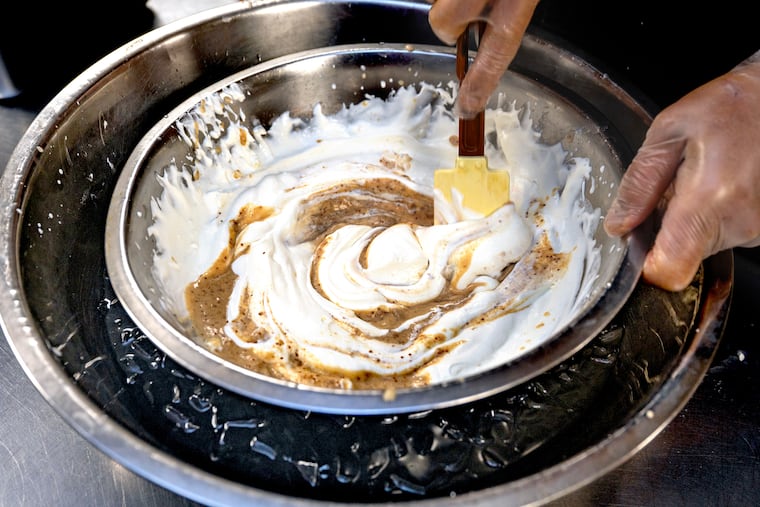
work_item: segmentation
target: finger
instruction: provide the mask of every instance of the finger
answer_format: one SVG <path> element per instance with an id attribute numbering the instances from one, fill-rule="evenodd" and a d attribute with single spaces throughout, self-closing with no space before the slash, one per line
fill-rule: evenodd
<path id="1" fill-rule="evenodd" d="M 457 39 L 465 30 L 470 22 L 484 19 L 483 14 L 490 0 L 472 0 L 468 1 L 460 0 L 437 0 L 431 7 L 428 14 L 428 19 L 431 27 L 438 38 L 445 43 L 451 45 L 455 44 Z"/>
<path id="2" fill-rule="evenodd" d="M 662 224 L 651 250 L 647 256 L 643 269 L 643 277 L 649 282 L 667 290 L 678 291 L 688 286 L 694 278 L 703 259 L 716 251 L 716 245 L 720 245 L 720 217 L 708 206 L 703 206 L 690 195 L 676 194 L 670 201 L 662 219 Z"/>
<path id="3" fill-rule="evenodd" d="M 609 235 L 618 236 L 628 233 L 640 224 L 654 211 L 674 177 L 684 158 L 686 140 L 681 138 L 658 140 L 662 137 L 653 124 L 644 142 L 623 176 L 616 196 L 605 217 L 604 226 Z"/>
<path id="4" fill-rule="evenodd" d="M 520 37 L 513 37 L 504 32 L 496 31 L 488 26 L 483 34 L 477 55 L 460 86 L 457 101 L 457 113 L 464 118 L 472 117 L 479 112 L 484 110 L 490 97 L 518 50 L 521 41 Z"/>
<path id="5" fill-rule="evenodd" d="M 480 42 L 475 59 L 460 87 L 457 106 L 458 112 L 462 117 L 470 117 L 483 110 L 490 96 L 511 63 L 520 47 L 523 37 L 537 4 L 537 0 L 502 0 L 487 13 L 487 25 Z"/>

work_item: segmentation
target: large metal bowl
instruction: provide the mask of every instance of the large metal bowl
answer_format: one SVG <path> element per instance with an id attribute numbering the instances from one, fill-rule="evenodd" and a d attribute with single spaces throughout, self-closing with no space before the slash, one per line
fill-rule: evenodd
<path id="1" fill-rule="evenodd" d="M 586 283 L 590 290 L 566 325 L 549 338 L 532 344 L 523 353 L 486 372 L 423 388 L 397 389 L 392 399 L 386 398 L 382 390 L 344 390 L 319 388 L 286 382 L 242 368 L 204 348 L 191 326 L 178 320 L 153 272 L 155 242 L 149 231 L 154 219 L 151 204 L 164 191 L 158 180 L 171 162 L 193 160 L 193 148 L 176 129 L 175 122 L 208 96 L 235 84 L 248 91 L 244 99 L 230 106 L 243 117 L 268 126 L 268 122 L 286 112 L 306 119 L 318 102 L 328 115 L 349 104 L 356 104 L 368 95 L 384 98 L 400 85 L 449 83 L 456 78 L 453 50 L 438 46 L 387 44 L 360 44 L 317 49 L 273 59 L 233 75 L 190 97 L 158 122 L 139 143 L 126 162 L 115 187 L 106 225 L 105 253 L 109 275 L 117 295 L 133 319 L 163 351 L 196 374 L 246 396 L 292 408 L 353 415 L 410 412 L 451 406 L 483 398 L 516 386 L 569 358 L 603 330 L 627 300 L 638 280 L 651 231 L 643 226 L 625 240 L 608 236 L 599 224 L 594 237 L 601 255 L 600 270 Z M 570 156 L 588 158 L 592 169 L 585 196 L 592 207 L 607 211 L 623 172 L 622 160 L 631 156 L 617 131 L 597 122 L 600 114 L 585 102 L 562 95 L 541 83 L 518 74 L 508 72 L 494 96 L 494 108 L 499 96 L 504 104 L 530 116 L 545 145 L 561 143 Z"/>
<path id="2" fill-rule="evenodd" d="M 105 268 L 105 217 L 123 165 L 147 131 L 192 94 L 255 63 L 306 50 L 344 44 L 384 43 L 438 44 L 427 24 L 428 3 L 393 1 L 298 1 L 239 2 L 187 18 L 142 36 L 97 62 L 57 95 L 38 115 L 13 152 L 0 182 L 0 280 L 2 329 L 20 364 L 48 402 L 87 440 L 129 469 L 173 491 L 207 505 L 344 505 L 348 502 L 423 505 L 520 505 L 548 502 L 591 481 L 623 462 L 653 438 L 684 406 L 708 368 L 723 329 L 733 273 L 730 251 L 706 260 L 698 277 L 682 292 L 668 293 L 641 283 L 607 327 L 571 357 L 529 381 L 492 396 L 453 407 L 406 414 L 351 417 L 289 409 L 248 398 L 197 376 L 156 347 L 125 311 L 114 292 Z M 586 62 L 547 39 L 528 36 L 512 70 L 584 105 L 602 130 L 612 132 L 623 167 L 642 140 L 651 117 L 632 96 Z"/>

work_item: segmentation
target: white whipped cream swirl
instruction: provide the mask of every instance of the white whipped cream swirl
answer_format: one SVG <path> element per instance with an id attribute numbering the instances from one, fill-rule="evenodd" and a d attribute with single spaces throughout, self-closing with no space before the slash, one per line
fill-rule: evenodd
<path id="1" fill-rule="evenodd" d="M 245 94 L 234 85 L 215 95 L 176 122 L 195 152 L 192 160 L 169 165 L 161 177 L 163 193 L 153 204 L 154 225 L 149 230 L 157 242 L 154 269 L 168 305 L 181 320 L 191 319 L 206 345 L 230 360 L 263 373 L 299 383 L 344 388 L 383 388 L 422 385 L 459 379 L 507 361 L 542 342 L 568 322 L 598 268 L 599 253 L 592 238 L 600 216 L 583 201 L 583 187 L 591 169 L 585 159 L 569 159 L 560 146 L 543 146 L 527 120 L 513 110 L 488 111 L 488 125 L 499 145 L 486 146 L 490 167 L 510 170 L 513 200 L 488 216 L 459 216 L 459 221 L 432 225 L 432 171 L 453 165 L 457 150 L 452 138 L 457 124 L 447 111 L 453 97 L 440 87 L 403 88 L 386 100 L 372 98 L 328 116 L 317 105 L 310 120 L 280 116 L 267 131 L 233 109 Z"/>

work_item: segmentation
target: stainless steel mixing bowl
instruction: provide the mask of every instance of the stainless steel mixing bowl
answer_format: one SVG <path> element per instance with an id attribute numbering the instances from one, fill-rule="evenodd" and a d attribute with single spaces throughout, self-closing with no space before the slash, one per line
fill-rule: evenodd
<path id="1" fill-rule="evenodd" d="M 51 406 L 87 440 L 125 467 L 173 491 L 207 505 L 323 506 L 356 503 L 427 505 L 521 505 L 546 503 L 599 477 L 641 449 L 679 412 L 696 388 L 710 364 L 723 329 L 733 273 L 730 251 L 707 259 L 697 279 L 683 292 L 668 293 L 640 283 L 607 327 L 576 354 L 529 381 L 479 401 L 416 413 L 369 416 L 342 416 L 297 410 L 257 401 L 203 379 L 162 352 L 129 317 L 114 292 L 104 262 L 106 216 L 120 171 L 142 137 L 176 106 L 200 90 L 258 62 L 311 49 L 344 44 L 438 44 L 427 23 L 428 2 L 380 1 L 265 1 L 235 3 L 185 19 L 150 32 L 103 58 L 66 87 L 40 112 L 15 149 L 0 180 L 0 313 L 2 329 L 20 364 Z M 579 104 L 608 137 L 624 168 L 644 136 L 651 118 L 640 102 L 585 61 L 544 37 L 527 37 L 512 71 Z"/>
<path id="2" fill-rule="evenodd" d="M 328 413 L 375 414 L 410 412 L 445 407 L 479 399 L 518 385 L 565 360 L 601 332 L 623 305 L 637 283 L 652 228 L 641 227 L 625 240 L 608 236 L 600 223 L 594 236 L 601 255 L 599 273 L 582 283 L 590 285 L 589 296 L 579 304 L 568 325 L 490 371 L 423 388 L 397 389 L 393 398 L 387 398 L 382 390 L 340 390 L 293 384 L 248 370 L 218 356 L 202 345 L 196 331 L 186 322 L 179 322 L 154 272 L 155 241 L 149 230 L 154 221 L 152 202 L 160 198 L 163 188 L 158 181 L 171 161 L 192 161 L 194 148 L 175 127 L 176 122 L 210 94 L 217 93 L 234 83 L 247 91 L 244 99 L 229 106 L 252 126 L 255 120 L 268 128 L 269 122 L 288 111 L 291 116 L 308 118 L 318 102 L 327 115 L 336 112 L 343 106 L 360 102 L 367 95 L 384 98 L 396 87 L 424 83 L 449 83 L 456 80 L 453 50 L 441 46 L 388 44 L 341 45 L 298 53 L 265 62 L 231 76 L 188 98 L 151 128 L 126 161 L 116 185 L 106 225 L 106 260 L 113 287 L 132 318 L 167 354 L 198 375 L 246 396 L 289 407 Z M 623 171 L 622 160 L 629 155 L 614 148 L 621 145 L 617 132 L 597 123 L 586 103 L 562 95 L 537 81 L 515 73 L 507 73 L 494 97 L 492 107 L 514 108 L 533 119 L 533 128 L 541 133 L 541 142 L 550 145 L 561 143 L 569 156 L 589 159 L 592 169 L 585 196 L 591 206 L 604 212 L 610 205 Z"/>

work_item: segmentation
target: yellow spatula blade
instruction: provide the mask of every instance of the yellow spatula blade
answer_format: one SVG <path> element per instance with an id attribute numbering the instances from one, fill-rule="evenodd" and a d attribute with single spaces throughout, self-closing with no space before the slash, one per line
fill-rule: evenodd
<path id="1" fill-rule="evenodd" d="M 462 196 L 462 206 L 484 215 L 488 215 L 508 202 L 510 181 L 509 174 L 506 170 L 490 170 L 485 156 L 457 156 L 454 169 L 437 169 L 434 174 L 434 187 L 439 190 L 447 201 L 454 203 L 452 189 L 456 189 Z"/>
<path id="2" fill-rule="evenodd" d="M 459 118 L 458 156 L 453 169 L 437 169 L 434 174 L 434 186 L 449 203 L 456 204 L 453 194 L 454 188 L 461 196 L 461 206 L 467 210 L 488 215 L 510 201 L 509 190 L 509 173 L 505 170 L 489 170 L 485 152 L 485 112 L 481 111 L 472 118 Z M 465 76 L 469 65 L 469 40 L 470 32 L 479 38 L 483 34 L 484 24 L 476 22 L 470 25 L 466 31 L 458 37 L 456 52 L 456 73 L 461 83 Z M 436 221 L 440 214 L 436 213 Z"/>

